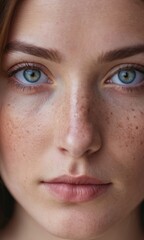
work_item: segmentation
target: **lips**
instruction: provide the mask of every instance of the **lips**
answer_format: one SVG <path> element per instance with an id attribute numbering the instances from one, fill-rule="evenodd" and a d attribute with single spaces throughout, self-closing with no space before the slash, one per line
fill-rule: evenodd
<path id="1" fill-rule="evenodd" d="M 74 177 L 69 176 L 65 175 L 55 178 L 54 179 L 49 181 L 49 183 L 61 183 L 72 184 L 76 184 L 74 185 L 79 184 L 104 184 L 101 180 L 94 178 L 86 176 Z"/>
<path id="2" fill-rule="evenodd" d="M 111 184 L 110 182 L 104 182 L 98 179 L 87 176 L 73 177 L 65 175 L 61 176 L 53 179 L 49 181 L 42 181 L 41 183 L 50 194 L 59 201 L 66 202 L 82 202 L 89 201 L 100 196 L 108 190 Z"/>

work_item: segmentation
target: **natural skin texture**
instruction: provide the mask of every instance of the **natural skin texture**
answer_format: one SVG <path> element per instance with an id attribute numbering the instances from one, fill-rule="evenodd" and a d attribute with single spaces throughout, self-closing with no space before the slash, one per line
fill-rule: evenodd
<path id="1" fill-rule="evenodd" d="M 143 236 L 139 220 L 139 206 L 144 198 L 144 85 L 143 78 L 138 87 L 134 85 L 124 86 L 120 83 L 112 82 L 113 76 L 123 64 L 136 64 L 144 67 L 144 52 L 122 59 L 110 61 L 103 61 L 102 57 L 106 52 L 121 48 L 128 47 L 144 43 L 144 5 L 141 1 L 125 0 L 48 0 L 21 0 L 12 24 L 8 42 L 19 41 L 45 48 L 58 50 L 61 56 L 61 61 L 55 62 L 39 57 L 17 51 L 7 52 L 3 59 L 3 68 L 6 74 L 9 69 L 21 63 L 33 63 L 44 66 L 40 70 L 52 80 L 48 83 L 39 81 L 40 87 L 31 89 L 16 87 L 17 75 L 8 77 L 1 75 L 1 81 L 7 83 L 5 89 L 0 116 L 0 129 L 2 157 L 0 161 L 0 173 L 7 187 L 17 201 L 15 214 L 10 224 L 1 235 L 1 240 L 56 240 L 60 239 L 91 240 L 142 240 Z M 64 174 L 75 176 L 85 175 L 97 178 L 104 182 L 110 182 L 111 186 L 105 193 L 91 201 L 80 203 L 61 202 L 39 183 L 44 179 L 52 179 Z"/>

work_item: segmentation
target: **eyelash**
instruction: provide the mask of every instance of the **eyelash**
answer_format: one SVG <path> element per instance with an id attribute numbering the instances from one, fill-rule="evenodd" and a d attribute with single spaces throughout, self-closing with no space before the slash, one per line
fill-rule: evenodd
<path id="1" fill-rule="evenodd" d="M 46 84 L 49 88 L 49 84 L 53 84 L 52 77 L 51 78 L 52 75 L 48 69 L 43 66 L 44 65 L 34 63 L 24 62 L 25 63 L 20 63 L 15 66 L 11 67 L 8 71 L 8 79 L 10 84 L 20 90 L 30 92 L 28 93 L 33 93 L 46 90 Z M 119 65 L 112 69 L 111 75 L 105 78 L 104 83 L 106 85 L 114 86 L 116 88 L 121 89 L 119 90 L 130 92 L 140 90 L 144 87 L 144 82 L 143 80 L 143 84 L 139 84 L 136 86 L 134 86 L 122 85 L 111 82 L 112 77 L 117 74 L 118 74 L 119 71 L 124 70 L 131 70 L 138 71 L 143 74 L 144 74 L 144 66 L 137 64 L 121 64 L 123 65 Z M 29 85 L 25 85 L 21 83 L 18 80 L 14 79 L 12 82 L 11 78 L 16 78 L 13 76 L 17 73 L 23 70 L 28 70 L 38 70 L 45 74 L 48 78 L 49 79 L 47 83 L 45 84 Z"/>
<path id="2" fill-rule="evenodd" d="M 132 63 L 134 64 L 125 64 L 119 65 L 112 69 L 112 72 L 109 77 L 107 77 L 104 83 L 107 84 L 114 86 L 114 87 L 123 91 L 130 92 L 141 90 L 142 90 L 143 87 L 144 89 L 144 66 L 141 66 L 143 65 Z M 117 75 L 119 71 L 123 71 L 125 70 L 130 71 L 130 70 L 132 71 L 136 71 L 141 73 L 142 75 L 143 73 L 143 83 L 138 84 L 135 86 L 129 86 L 126 84 L 123 85 L 112 83 L 111 79 L 116 73 Z"/>
<path id="3" fill-rule="evenodd" d="M 9 84 L 17 88 L 17 89 L 27 93 L 33 93 L 37 92 L 46 91 L 46 86 L 49 86 L 49 84 L 53 84 L 52 75 L 50 71 L 47 68 L 40 64 L 26 62 L 22 63 L 24 62 L 20 63 L 11 67 L 8 71 L 8 80 Z M 38 70 L 48 77 L 48 79 L 47 83 L 43 84 L 31 85 L 25 85 L 21 83 L 20 82 L 20 81 L 15 79 L 14 75 L 23 70 Z"/>

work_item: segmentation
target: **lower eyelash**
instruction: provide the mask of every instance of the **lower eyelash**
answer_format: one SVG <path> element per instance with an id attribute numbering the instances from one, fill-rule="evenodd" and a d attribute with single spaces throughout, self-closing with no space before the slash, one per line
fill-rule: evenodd
<path id="1" fill-rule="evenodd" d="M 141 91 L 142 91 L 144 87 L 144 82 L 143 84 L 133 87 L 123 87 L 122 85 L 122 89 L 128 92 Z"/>
<path id="2" fill-rule="evenodd" d="M 46 86 L 42 85 L 37 85 L 33 86 L 31 85 L 27 85 L 27 86 L 22 84 L 16 80 L 14 79 L 8 78 L 8 83 L 13 87 L 19 90 L 28 94 L 28 93 L 31 94 L 37 93 L 43 91 L 47 91 L 47 90 Z"/>
<path id="3" fill-rule="evenodd" d="M 30 94 L 38 93 L 39 92 L 44 91 L 48 91 L 48 89 L 46 86 L 46 84 L 34 85 L 35 86 L 30 85 L 26 85 L 22 84 L 17 80 L 15 79 L 14 74 L 15 74 L 19 71 L 29 69 L 41 69 L 41 71 L 45 71 L 45 68 L 43 67 L 39 64 L 38 65 L 35 63 L 30 63 L 24 62 L 26 63 L 21 63 L 16 65 L 8 70 L 8 80 L 12 87 L 16 88 L 23 92 Z M 110 79 L 115 74 L 119 72 L 117 71 L 124 70 L 134 70 L 142 72 L 144 75 L 144 66 L 137 64 L 124 64 L 119 67 L 118 66 L 113 69 L 118 69 L 114 71 L 113 72 L 109 78 L 109 80 L 107 80 L 106 79 L 105 84 L 110 84 L 119 90 L 120 90 L 131 93 L 130 92 L 142 91 L 144 87 L 144 81 L 143 83 L 136 86 L 125 86 L 112 83 Z"/>
<path id="4" fill-rule="evenodd" d="M 37 93 L 43 91 L 48 91 L 49 89 L 49 85 L 52 84 L 53 84 L 52 75 L 50 71 L 47 68 L 40 64 L 27 62 L 23 62 L 11 67 L 8 71 L 8 80 L 10 85 L 15 88 L 21 91 L 26 93 L 31 94 Z M 23 71 L 28 69 L 33 69 L 42 71 L 44 74 L 48 76 L 48 82 L 46 83 L 31 85 L 29 83 L 29 85 L 21 83 L 20 81 L 15 78 L 15 74 L 23 70 Z"/>
<path id="5" fill-rule="evenodd" d="M 127 91 L 135 91 L 139 89 L 141 89 L 144 84 L 144 82 L 136 86 L 137 85 L 133 86 L 130 86 L 130 83 L 128 87 L 128 85 L 120 85 L 119 83 L 119 85 L 115 83 L 113 83 L 111 79 L 116 73 L 117 75 L 119 71 L 126 70 L 131 70 L 138 71 L 142 73 L 144 76 L 144 66 L 137 64 L 124 64 L 119 67 L 118 66 L 113 69 L 116 69 L 115 71 L 113 70 L 113 73 L 111 73 L 107 80 L 106 79 L 105 84 L 111 84 L 116 87 L 120 88 Z"/>
<path id="6" fill-rule="evenodd" d="M 119 91 L 129 93 L 136 93 L 140 92 L 143 93 L 144 89 L 144 81 L 143 84 L 140 84 L 134 87 L 126 86 L 119 85 L 113 84 L 113 87 L 117 89 Z"/>

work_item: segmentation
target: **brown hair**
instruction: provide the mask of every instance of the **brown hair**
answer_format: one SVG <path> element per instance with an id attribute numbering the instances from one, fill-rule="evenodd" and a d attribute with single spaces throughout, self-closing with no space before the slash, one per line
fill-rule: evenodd
<path id="1" fill-rule="evenodd" d="M 0 0 L 0 65 L 1 67 L 1 63 L 2 57 L 7 39 L 8 34 L 11 20 L 14 12 L 14 10 L 18 1 L 19 0 Z M 3 182 L 0 177 L 0 228 L 3 228 L 7 223 L 11 217 L 14 209 L 14 200 L 6 188 Z"/>
<path id="2" fill-rule="evenodd" d="M 5 43 L 6 43 L 9 30 L 10 22 L 14 13 L 14 10 L 18 1 L 19 0 L 0 0 L 0 61 L 1 63 L 1 58 L 5 47 Z"/>

